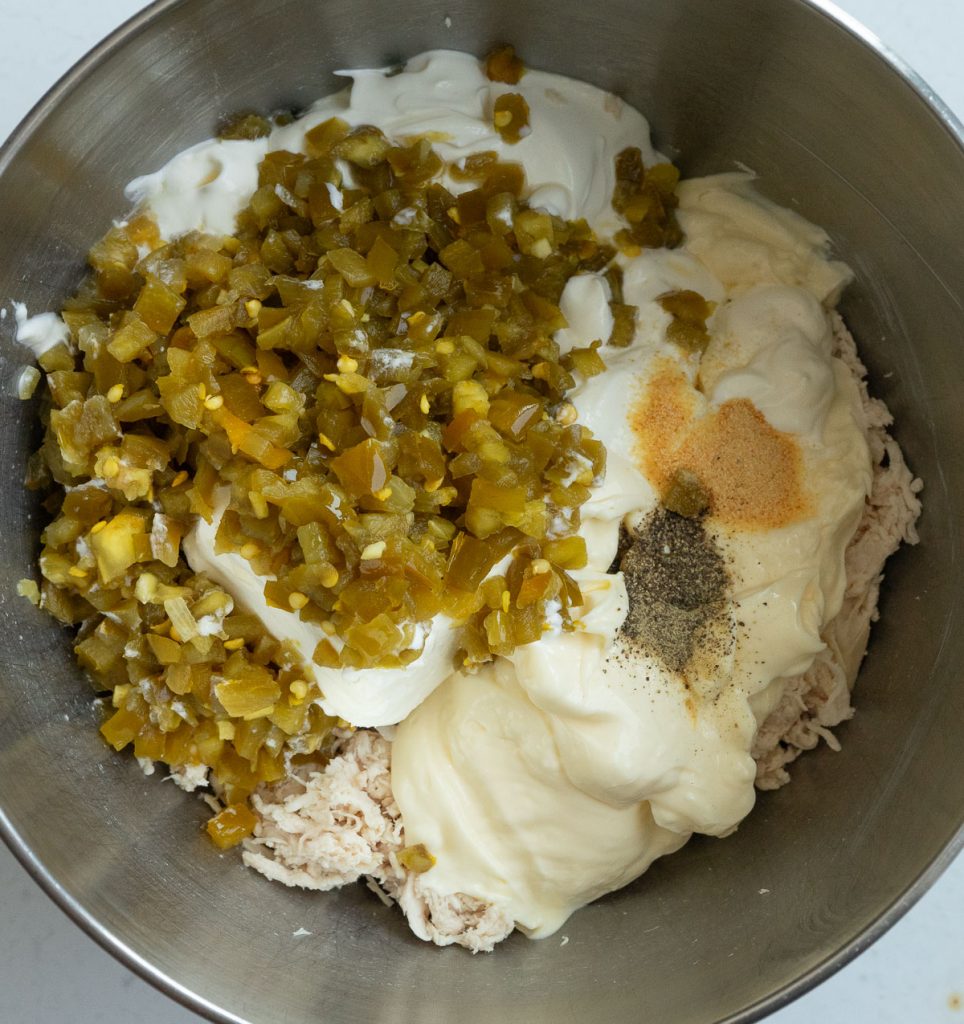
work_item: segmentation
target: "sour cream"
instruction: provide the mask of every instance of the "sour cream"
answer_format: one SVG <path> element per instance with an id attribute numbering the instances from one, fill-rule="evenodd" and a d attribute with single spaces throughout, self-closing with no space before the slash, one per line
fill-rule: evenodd
<path id="1" fill-rule="evenodd" d="M 525 167 L 533 204 L 566 219 L 584 217 L 602 234 L 616 230 L 620 224 L 610 205 L 615 179 L 613 160 L 626 146 L 639 146 L 647 165 L 655 160 L 646 119 L 615 96 L 567 77 L 529 70 L 516 87 L 488 81 L 478 60 L 467 54 L 438 50 L 413 57 L 400 73 L 388 75 L 385 69 L 343 71 L 341 75 L 352 80 L 351 87 L 315 103 L 301 118 L 259 140 L 207 140 L 179 154 L 159 171 L 133 180 L 126 191 L 131 200 L 147 204 L 155 216 L 162 236 L 170 239 L 194 229 L 223 234 L 233 232 L 235 219 L 257 186 L 257 164 L 271 150 L 303 151 L 306 132 L 329 118 L 337 116 L 351 125 L 375 124 L 392 138 L 428 137 L 441 157 L 451 163 L 477 152 L 492 151 Z M 505 92 L 520 92 L 529 104 L 531 134 L 515 145 L 507 145 L 492 125 L 493 102 Z M 450 180 L 445 183 L 457 193 L 467 185 Z"/>
<path id="2" fill-rule="evenodd" d="M 16 341 L 30 350 L 36 358 L 62 343 L 69 344 L 70 338 L 69 330 L 60 316 L 52 312 L 44 312 L 30 316 L 25 304 L 18 302 L 13 303 L 16 327 Z"/>
<path id="3" fill-rule="evenodd" d="M 230 493 L 228 488 L 221 488 L 210 523 L 201 517 L 182 542 L 185 556 L 193 571 L 205 575 L 232 596 L 236 603 L 258 617 L 269 634 L 279 641 L 290 643 L 298 654 L 307 674 L 316 681 L 324 696 L 318 702 L 326 714 L 341 718 L 360 727 L 386 726 L 401 721 L 437 686 L 452 673 L 452 663 L 458 644 L 457 632 L 446 617 L 440 615 L 427 626 L 419 626 L 416 637 L 418 656 L 405 667 L 370 670 L 325 668 L 314 663 L 312 657 L 318 644 L 331 638 L 316 624 L 303 620 L 298 612 L 269 605 L 264 596 L 265 577 L 255 573 L 247 559 L 235 552 L 216 552 L 216 536 Z"/>

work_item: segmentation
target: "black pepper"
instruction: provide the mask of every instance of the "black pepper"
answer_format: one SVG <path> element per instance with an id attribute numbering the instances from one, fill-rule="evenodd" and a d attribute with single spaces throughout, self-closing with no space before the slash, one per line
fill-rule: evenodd
<path id="1" fill-rule="evenodd" d="M 685 517 L 660 507 L 638 525 L 635 538 L 622 555 L 620 568 L 624 575 L 629 599 L 629 610 L 622 628 L 624 639 L 674 672 L 684 674 L 697 652 L 712 656 L 714 648 L 718 646 L 721 659 L 727 648 L 727 598 L 729 579 L 724 559 L 714 540 L 705 530 L 702 519 Z"/>

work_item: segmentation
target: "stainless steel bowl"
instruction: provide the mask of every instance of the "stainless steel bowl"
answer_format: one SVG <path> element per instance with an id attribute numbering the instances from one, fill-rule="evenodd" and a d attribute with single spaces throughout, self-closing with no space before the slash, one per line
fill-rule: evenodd
<path id="1" fill-rule="evenodd" d="M 798 763 L 791 787 L 767 796 L 732 839 L 695 841 L 632 886 L 581 911 L 563 929 L 570 942 L 513 940 L 491 957 L 426 947 L 360 886 L 318 897 L 273 886 L 200 837 L 205 808 L 99 742 L 89 686 L 72 662 L 66 633 L 14 594 L 16 580 L 31 573 L 40 515 L 19 484 L 36 432 L 34 406 L 17 401 L 12 381 L 25 355 L 13 345 L 11 318 L 0 324 L 0 453 L 8 484 L 0 492 L 0 832 L 49 893 L 104 946 L 177 999 L 220 1022 L 495 1022 L 750 1021 L 792 998 L 858 953 L 909 908 L 962 844 L 964 782 L 960 764 L 964 650 L 961 591 L 962 413 L 964 406 L 964 155 L 961 128 L 919 80 L 838 12 L 798 0 L 421 0 L 278 0 L 164 0 L 129 23 L 78 65 L 34 110 L 0 154 L 0 296 L 21 299 L 34 311 L 54 306 L 79 282 L 85 250 L 124 207 L 123 184 L 211 133 L 222 114 L 245 108 L 298 107 L 336 87 L 335 67 L 380 65 L 438 45 L 481 52 L 497 40 L 514 40 L 531 65 L 567 73 L 620 93 L 651 117 L 658 141 L 692 173 L 731 168 L 738 159 L 759 172 L 764 191 L 830 229 L 839 252 L 859 273 L 844 305 L 880 394 L 891 405 L 909 461 L 927 483 L 921 545 L 892 561 L 869 657 L 859 680 L 858 717 L 841 731 L 844 752 L 819 751 Z M 314 933 L 310 942 L 291 940 L 299 926 Z"/>

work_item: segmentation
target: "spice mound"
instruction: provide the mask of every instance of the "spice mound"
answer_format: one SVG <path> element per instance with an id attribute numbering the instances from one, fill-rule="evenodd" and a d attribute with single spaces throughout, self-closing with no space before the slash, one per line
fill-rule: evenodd
<path id="1" fill-rule="evenodd" d="M 727 591 L 729 582 L 723 557 L 712 538 L 708 536 L 699 518 L 688 518 L 665 509 L 658 509 L 647 516 L 637 529 L 635 537 L 620 562 L 629 600 L 628 612 L 621 629 L 625 637 L 647 655 L 656 658 L 672 672 L 684 673 L 697 651 L 704 657 L 713 645 L 713 636 L 728 627 Z"/>

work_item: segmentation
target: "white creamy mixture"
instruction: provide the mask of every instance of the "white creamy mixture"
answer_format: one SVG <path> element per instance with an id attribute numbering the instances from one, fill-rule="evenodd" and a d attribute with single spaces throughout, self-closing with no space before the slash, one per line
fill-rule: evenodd
<path id="1" fill-rule="evenodd" d="M 608 371 L 579 385 L 572 396 L 582 422 L 607 445 L 609 470 L 581 513 L 591 564 L 575 574 L 587 599 L 576 633 L 556 631 L 473 674 L 449 672 L 457 636 L 446 618 L 431 623 L 419 658 L 403 670 L 335 671 L 315 668 L 327 710 L 363 727 L 397 725 L 392 756 L 392 784 L 409 844 L 424 843 L 438 860 L 420 884 L 441 894 L 462 892 L 495 904 L 531 936 L 549 935 L 580 905 L 635 878 L 657 857 L 680 847 L 694 831 L 720 836 L 733 830 L 754 804 L 752 741 L 758 724 L 781 697 L 783 679 L 805 670 L 823 646 L 821 631 L 842 605 L 845 546 L 853 533 L 871 483 L 871 463 L 858 416 L 860 399 L 849 372 L 832 357 L 829 311 L 850 273 L 827 258 L 828 240 L 821 230 L 757 197 L 746 174 L 686 181 L 679 190 L 683 247 L 623 259 L 625 302 L 639 306 L 635 341 L 626 349 L 601 349 Z M 257 163 L 269 149 L 299 150 L 306 130 L 334 114 L 353 124 L 372 123 L 396 138 L 427 133 L 446 161 L 489 149 L 524 165 L 534 204 L 566 218 L 585 217 L 602 236 L 622 226 L 611 208 L 616 153 L 637 145 L 647 165 L 657 160 L 644 117 L 609 94 L 563 77 L 529 70 L 517 87 L 490 83 L 474 57 L 437 51 L 413 59 L 399 75 L 356 70 L 351 89 L 318 102 L 302 119 L 259 141 L 209 141 L 180 154 L 158 173 L 133 181 L 128 194 L 152 209 L 166 238 L 197 228 L 226 234 L 257 182 Z M 730 638 L 725 657 L 683 681 L 656 660 L 629 653 L 619 631 L 629 606 L 622 574 L 605 575 L 616 553 L 619 528 L 657 508 L 633 414 L 650 378 L 668 368 L 677 374 L 695 423 L 713 416 L 727 403 L 746 399 L 798 450 L 808 509 L 785 525 L 766 528 L 706 521 L 733 579 Z M 293 613 L 267 607 L 259 579 L 241 556 L 214 552 L 217 517 L 184 540 L 187 559 L 260 616 L 270 633 L 297 644 L 308 664 L 320 633 Z M 604 279 L 585 274 L 568 282 L 561 305 L 569 325 L 556 338 L 564 349 L 607 338 L 613 323 Z M 655 300 L 674 289 L 693 289 L 718 305 L 709 323 L 711 342 L 701 361 L 665 341 L 670 317 Z M 506 146 L 490 125 L 493 98 L 507 91 L 522 92 L 530 107 L 531 133 L 516 146 Z"/>
<path id="2" fill-rule="evenodd" d="M 44 312 L 30 317 L 25 304 L 18 302 L 13 303 L 16 326 L 16 341 L 30 349 L 34 356 L 38 357 L 61 343 L 69 343 L 69 330 L 59 315 L 52 312 Z"/>
<path id="3" fill-rule="evenodd" d="M 530 203 L 565 218 L 585 217 L 598 232 L 607 234 L 623 226 L 609 205 L 615 180 L 613 160 L 625 146 L 639 146 L 647 166 L 654 161 L 647 122 L 639 113 L 612 95 L 564 76 L 529 70 L 517 87 L 488 81 L 475 57 L 448 51 L 432 51 L 409 60 L 404 73 L 386 77 L 384 70 L 353 70 L 340 73 L 352 79 L 352 87 L 317 102 L 300 119 L 260 140 L 208 140 L 177 155 L 161 171 L 135 180 L 127 187 L 128 198 L 149 204 L 163 237 L 172 238 L 191 230 L 232 233 L 235 217 L 257 187 L 257 165 L 267 152 L 276 150 L 301 151 L 306 131 L 335 115 L 352 125 L 375 124 L 391 137 L 427 136 L 441 157 L 449 163 L 475 152 L 496 151 L 502 159 L 523 164 L 531 190 Z M 532 133 L 514 146 L 505 144 L 492 125 L 491 112 L 495 98 L 508 92 L 521 92 L 529 104 Z M 457 193 L 468 186 L 447 180 L 445 184 Z"/>
<path id="4" fill-rule="evenodd" d="M 255 574 L 247 560 L 235 552 L 215 553 L 215 542 L 218 526 L 229 497 L 229 488 L 223 488 L 211 522 L 199 521 L 195 529 L 183 539 L 184 552 L 192 569 L 206 575 L 234 597 L 237 602 L 257 614 L 268 632 L 280 641 L 292 643 L 301 654 L 306 670 L 313 675 L 324 695 L 321 704 L 326 713 L 346 720 L 359 727 L 391 725 L 402 720 L 451 673 L 451 665 L 458 646 L 458 633 L 444 616 L 438 616 L 427 631 L 421 627 L 417 632 L 421 654 L 411 665 L 400 669 L 365 670 L 324 668 L 312 663 L 312 655 L 319 642 L 330 637 L 316 624 L 303 621 L 297 614 L 267 605 L 263 593 L 265 578 Z"/>

